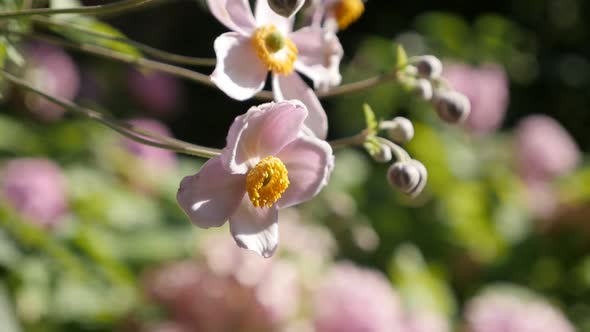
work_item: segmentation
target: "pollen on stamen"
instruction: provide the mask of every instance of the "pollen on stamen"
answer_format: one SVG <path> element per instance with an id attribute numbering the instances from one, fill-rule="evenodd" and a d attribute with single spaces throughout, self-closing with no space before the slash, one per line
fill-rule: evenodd
<path id="1" fill-rule="evenodd" d="M 257 55 L 267 67 L 271 71 L 277 74 L 287 75 L 293 72 L 295 59 L 297 59 L 298 51 L 294 43 L 288 38 L 282 35 L 274 25 L 267 25 L 259 28 L 255 31 L 252 38 L 252 42 Z"/>
<path id="2" fill-rule="evenodd" d="M 362 0 L 341 0 L 334 8 L 334 15 L 337 21 L 339 29 L 342 30 L 346 29 L 348 26 L 360 18 L 364 11 L 364 4 Z"/>
<path id="3" fill-rule="evenodd" d="M 246 177 L 246 187 L 250 200 L 255 207 L 266 208 L 270 207 L 279 200 L 284 192 L 288 187 L 290 183 L 288 177 L 288 172 L 286 167 L 279 158 L 271 156 L 263 159 L 252 169 L 248 173 Z"/>

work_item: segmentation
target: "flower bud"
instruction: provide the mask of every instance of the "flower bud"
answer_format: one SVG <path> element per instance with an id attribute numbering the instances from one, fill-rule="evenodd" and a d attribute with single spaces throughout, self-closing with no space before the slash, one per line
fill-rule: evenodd
<path id="1" fill-rule="evenodd" d="M 390 121 L 385 121 L 381 123 L 380 128 L 387 130 L 387 134 L 390 139 L 399 144 L 403 144 L 409 142 L 413 138 L 414 134 L 414 128 L 412 123 L 409 119 L 402 117 L 396 117 Z"/>
<path id="2" fill-rule="evenodd" d="M 413 159 L 405 162 L 396 162 L 389 168 L 387 176 L 391 186 L 408 195 L 413 198 L 419 195 L 423 190 L 427 181 L 427 173 L 426 169 L 422 163 Z"/>
<path id="3" fill-rule="evenodd" d="M 306 0 L 268 0 L 268 4 L 271 9 L 276 13 L 284 17 L 288 18 L 294 15 L 304 4 Z"/>
<path id="4" fill-rule="evenodd" d="M 421 78 L 417 80 L 416 81 L 413 86 L 413 91 L 421 98 L 425 100 L 431 100 L 433 96 L 433 90 L 432 85 L 429 80 L 422 78 Z"/>
<path id="5" fill-rule="evenodd" d="M 379 162 L 384 163 L 391 161 L 392 157 L 392 153 L 391 149 L 387 146 L 385 145 L 381 145 L 380 150 L 376 152 L 371 154 L 371 155 L 375 161 Z"/>
<path id="6" fill-rule="evenodd" d="M 438 78 L 441 76 L 443 67 L 441 61 L 437 57 L 430 55 L 426 55 L 422 56 L 415 57 L 412 61 L 417 69 L 419 76 L 423 78 L 430 79 Z"/>
<path id="7" fill-rule="evenodd" d="M 471 107 L 469 99 L 464 95 L 456 91 L 438 91 L 433 98 L 432 101 L 437 113 L 442 120 L 448 123 L 454 124 L 463 122 L 469 115 Z"/>

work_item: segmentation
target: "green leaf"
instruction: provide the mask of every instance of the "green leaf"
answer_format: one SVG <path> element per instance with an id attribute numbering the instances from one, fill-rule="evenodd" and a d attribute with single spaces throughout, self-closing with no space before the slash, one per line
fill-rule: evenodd
<path id="1" fill-rule="evenodd" d="M 408 57 L 406 52 L 404 48 L 401 44 L 397 44 L 396 49 L 396 64 L 397 68 L 404 68 L 408 63 Z"/>
<path id="2" fill-rule="evenodd" d="M 367 128 L 368 131 L 372 134 L 373 134 L 377 133 L 378 129 L 378 122 L 377 122 L 375 114 L 372 109 L 369 105 L 365 103 L 363 106 L 363 110 L 365 117 Z"/>
<path id="3" fill-rule="evenodd" d="M 399 289 L 403 299 L 411 309 L 419 311 L 429 311 L 450 317 L 454 315 L 457 309 L 456 302 L 453 293 L 445 279 L 441 277 L 439 273 L 427 265 L 421 252 L 414 244 L 404 244 L 399 247 L 394 254 L 390 263 L 389 272 L 394 282 Z"/>
<path id="4" fill-rule="evenodd" d="M 18 324 L 6 290 L 2 284 L 0 284 L 0 331 L 5 332 L 18 332 L 22 331 Z"/>
<path id="5" fill-rule="evenodd" d="M 372 136 L 371 136 L 369 137 L 368 137 L 363 145 L 363 146 L 371 156 L 372 156 L 376 155 L 380 153 L 382 148 L 381 144 L 377 141 L 376 137 Z"/>
<path id="6" fill-rule="evenodd" d="M 51 19 L 56 25 L 52 25 L 52 30 L 73 41 L 81 43 L 86 43 L 100 46 L 121 53 L 131 55 L 138 58 L 142 56 L 141 52 L 133 46 L 118 39 L 126 38 L 124 34 L 112 26 L 93 17 L 83 16 L 76 14 L 58 14 L 51 17 Z M 51 8 L 69 8 L 82 6 L 77 0 L 51 0 Z"/>

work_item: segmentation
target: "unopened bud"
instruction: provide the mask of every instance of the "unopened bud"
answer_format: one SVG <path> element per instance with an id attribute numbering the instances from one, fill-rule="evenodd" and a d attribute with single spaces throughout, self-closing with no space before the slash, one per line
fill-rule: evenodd
<path id="1" fill-rule="evenodd" d="M 432 85 L 429 80 L 422 78 L 421 78 L 417 80 L 416 81 L 413 87 L 414 92 L 421 98 L 425 100 L 431 100 L 433 96 L 433 90 Z"/>
<path id="2" fill-rule="evenodd" d="M 376 152 L 371 154 L 372 158 L 376 161 L 379 162 L 384 163 L 388 162 L 392 160 L 392 153 L 391 149 L 387 146 L 385 145 L 381 145 L 379 151 Z"/>
<path id="3" fill-rule="evenodd" d="M 414 136 L 414 128 L 412 123 L 409 119 L 402 117 L 396 117 L 390 121 L 385 121 L 380 124 L 380 128 L 386 130 L 389 138 L 395 142 L 399 144 L 404 144 L 410 141 Z"/>
<path id="4" fill-rule="evenodd" d="M 432 101 L 437 113 L 442 120 L 448 123 L 454 124 L 463 122 L 469 115 L 471 106 L 468 98 L 464 95 L 456 91 L 440 91 L 435 94 Z"/>
<path id="5" fill-rule="evenodd" d="M 292 16 L 305 4 L 305 0 L 268 0 L 268 4 L 271 9 L 276 13 L 284 17 L 288 18 Z"/>
<path id="6" fill-rule="evenodd" d="M 394 163 L 389 169 L 387 174 L 390 185 L 405 194 L 413 198 L 419 195 L 423 190 L 427 181 L 427 173 L 426 169 L 422 163 L 413 159 L 408 161 Z"/>
<path id="7" fill-rule="evenodd" d="M 413 64 L 417 68 L 418 74 L 421 78 L 432 79 L 438 78 L 442 75 L 443 66 L 441 62 L 437 57 L 430 55 L 426 55 L 422 56 L 419 56 L 412 59 Z"/>

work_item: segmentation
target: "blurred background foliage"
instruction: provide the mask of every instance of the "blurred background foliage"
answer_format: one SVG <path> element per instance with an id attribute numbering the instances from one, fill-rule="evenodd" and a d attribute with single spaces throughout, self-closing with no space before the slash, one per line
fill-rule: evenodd
<path id="1" fill-rule="evenodd" d="M 346 52 L 341 69 L 346 83 L 389 71 L 396 64 L 396 45 L 402 44 L 409 55 L 434 54 L 449 68 L 454 66 L 473 73 L 466 86 L 482 84 L 471 103 L 496 115 L 484 119 L 484 129 L 469 123 L 461 129 L 440 122 L 429 104 L 392 82 L 371 89 L 323 101 L 330 120 L 330 139 L 354 134 L 364 127 L 362 104 L 369 103 L 380 120 L 402 115 L 413 120 L 417 134 L 406 147 L 413 157 L 423 162 L 429 171 L 428 191 L 413 202 L 391 189 L 385 178 L 388 165 L 376 163 L 360 149 L 346 149 L 336 152 L 336 167 L 329 186 L 314 200 L 286 214 L 285 220 L 303 225 L 282 229 L 281 259 L 292 264 L 305 287 L 293 322 L 310 318 L 314 288 L 334 261 L 350 261 L 386 274 L 408 308 L 437 313 L 453 326 L 452 330 L 468 331 L 464 316 L 467 301 L 491 285 L 508 284 L 528 289 L 560 309 L 580 331 L 590 331 L 590 167 L 587 162 L 590 122 L 589 3 L 581 0 L 447 1 L 404 2 L 368 0 L 363 17 L 339 36 Z M 175 194 L 182 176 L 195 173 L 204 160 L 145 152 L 99 124 L 51 108 L 4 83 L 0 119 L 0 153 L 4 164 L 23 158 L 47 158 L 63 171 L 68 210 L 49 224 L 34 222 L 4 199 L 0 205 L 0 330 L 4 332 L 29 331 L 157 331 L 148 328 L 175 318 L 188 305 L 163 297 L 158 289 L 158 268 L 181 260 L 219 276 L 217 260 L 234 262 L 232 253 L 215 258 L 208 243 L 216 241 L 217 231 L 195 229 L 176 205 Z M 6 66 L 43 85 L 48 74 L 55 76 L 53 86 L 68 87 L 60 73 L 75 88 L 53 92 L 122 119 L 151 118 L 165 124 L 175 138 L 220 148 L 233 118 L 258 101 L 237 102 L 214 89 L 161 74 L 135 70 L 129 66 L 77 52 L 64 53 L 13 34 L 1 34 L 0 47 Z M 168 2 L 100 20 L 76 16 L 57 18 L 95 32 L 129 38 L 173 53 L 213 58 L 213 39 L 226 29 L 209 14 L 203 1 Z M 577 166 L 544 178 L 541 197 L 532 188 L 523 160 L 521 120 L 532 114 L 545 114 L 558 121 L 576 142 Z M 95 44 L 135 57 L 143 56 L 140 50 L 124 43 L 56 27 L 40 29 L 79 42 Z M 548 134 L 538 164 L 571 147 Z M 500 75 L 500 87 L 475 81 L 486 68 Z M 27 20 L 2 20 L 2 28 L 26 32 L 31 28 Z M 248 298 L 228 283 L 216 287 L 230 296 Z M 240 321 L 252 331 L 272 330 L 269 326 Z M 3 0 L 2 10 L 19 8 L 21 1 Z M 295 234 L 314 239 L 312 245 L 297 243 Z M 29 68 L 58 68 L 58 73 L 43 74 Z M 74 3 L 58 0 L 51 5 L 67 7 Z M 214 318 L 192 312 L 189 319 Z M 2 180 L 25 175 L 2 173 Z M 232 311 L 226 308 L 227 319 L 233 320 Z M 210 68 L 196 68 L 207 75 Z M 101 3 L 85 0 L 85 6 Z M 173 289 L 177 281 L 166 279 Z"/>

